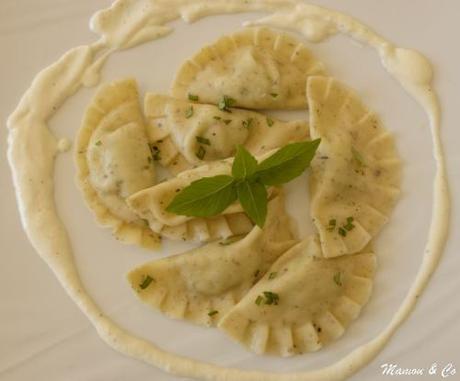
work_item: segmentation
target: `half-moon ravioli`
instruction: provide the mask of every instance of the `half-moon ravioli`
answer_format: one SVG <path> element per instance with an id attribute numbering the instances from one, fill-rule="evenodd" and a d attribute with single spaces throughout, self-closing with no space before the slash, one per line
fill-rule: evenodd
<path id="1" fill-rule="evenodd" d="M 189 60 L 185 62 L 178 72 L 172 87 L 172 95 L 177 98 L 185 99 L 190 95 L 199 96 L 200 102 L 217 104 L 226 97 L 233 99 L 236 107 L 255 109 L 297 109 L 306 107 L 305 92 L 305 85 L 307 76 L 324 74 L 323 64 L 313 57 L 303 43 L 288 35 L 266 28 L 246 28 L 230 36 L 223 36 L 213 44 L 204 48 Z"/>
<path id="2" fill-rule="evenodd" d="M 244 212 L 240 204 L 236 202 L 223 211 L 220 215 L 206 218 L 191 217 L 170 213 L 166 209 L 176 194 L 196 180 L 206 177 L 210 177 L 224 174 L 228 176 L 231 172 L 231 160 L 211 162 L 196 168 L 182 172 L 175 177 L 138 192 L 128 198 L 127 202 L 130 207 L 139 217 L 148 221 L 151 229 L 166 238 L 175 240 L 205 242 L 227 238 L 231 236 L 248 233 L 252 229 L 253 224 Z"/>
<path id="3" fill-rule="evenodd" d="M 292 142 L 304 140 L 308 138 L 309 131 L 307 122 L 302 120 L 285 122 L 256 112 L 238 109 L 231 109 L 231 113 L 223 111 L 213 105 L 206 105 L 173 98 L 167 96 L 148 93 L 145 98 L 144 110 L 148 122 L 147 127 L 148 134 L 156 159 L 173 173 L 177 173 L 194 165 L 199 165 L 206 161 L 211 161 L 223 159 L 233 156 L 237 145 L 241 144 L 254 155 L 259 155 Z"/>
<path id="4" fill-rule="evenodd" d="M 78 133 L 76 148 L 77 182 L 83 192 L 86 202 L 95 214 L 99 223 L 112 228 L 117 239 L 127 243 L 135 243 L 148 248 L 158 247 L 159 236 L 151 231 L 146 222 L 139 218 L 127 205 L 125 201 L 128 196 L 142 189 L 152 186 L 155 181 L 153 161 L 139 104 L 137 85 L 134 80 L 126 79 L 101 86 L 86 111 L 81 128 Z"/>
<path id="5" fill-rule="evenodd" d="M 267 220 L 263 230 L 255 226 L 248 235 L 238 240 L 214 242 L 188 252 L 159 260 L 149 262 L 135 269 L 128 274 L 128 280 L 140 299 L 145 303 L 160 310 L 169 316 L 188 320 L 201 325 L 215 325 L 248 291 L 278 257 L 296 243 L 293 239 L 289 227 L 290 221 L 284 210 L 284 204 L 281 194 L 269 202 Z"/>
<path id="6" fill-rule="evenodd" d="M 318 350 L 327 343 L 341 336 L 351 321 L 357 318 L 362 308 L 367 302 L 371 293 L 376 263 L 375 254 L 369 251 L 358 254 L 329 259 L 322 257 L 321 249 L 316 236 L 312 236 L 293 247 L 279 258 L 270 268 L 259 282 L 220 321 L 218 327 L 234 339 L 258 354 L 268 353 L 283 356 L 290 356 L 294 354 Z"/>
<path id="7" fill-rule="evenodd" d="M 321 143 L 311 166 L 310 174 L 311 214 L 313 221 L 319 232 L 324 257 L 331 257 L 358 252 L 373 238 L 387 221 L 400 193 L 400 159 L 396 149 L 392 135 L 382 127 L 376 115 L 365 106 L 354 92 L 333 78 L 316 76 L 308 79 L 307 92 L 310 114 L 310 134 L 312 139 L 321 138 Z"/>

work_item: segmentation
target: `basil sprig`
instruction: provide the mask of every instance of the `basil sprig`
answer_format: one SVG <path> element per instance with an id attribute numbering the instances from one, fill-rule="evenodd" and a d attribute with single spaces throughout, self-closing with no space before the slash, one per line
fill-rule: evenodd
<path id="1" fill-rule="evenodd" d="M 288 144 L 260 163 L 241 145 L 237 147 L 237 152 L 232 167 L 232 176 L 220 175 L 212 177 L 205 177 L 195 181 L 178 193 L 166 209 L 169 212 L 180 215 L 199 217 L 210 217 L 221 213 L 231 204 L 238 199 L 245 212 L 258 227 L 263 227 L 266 219 L 268 198 L 267 186 L 278 186 L 288 182 L 301 175 L 309 165 L 320 143 L 320 138 L 313 141 Z"/>

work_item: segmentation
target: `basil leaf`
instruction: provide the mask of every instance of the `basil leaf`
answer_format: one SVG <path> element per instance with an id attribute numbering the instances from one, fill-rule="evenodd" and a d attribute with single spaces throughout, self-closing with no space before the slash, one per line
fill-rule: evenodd
<path id="1" fill-rule="evenodd" d="M 316 139 L 316 140 L 309 142 L 292 143 L 280 149 L 274 154 L 260 163 L 255 174 L 260 181 L 266 185 L 280 185 L 286 183 L 299 176 L 309 165 L 320 143 L 321 139 Z"/>
<path id="2" fill-rule="evenodd" d="M 242 146 L 238 144 L 236 155 L 232 167 L 232 174 L 234 178 L 238 180 L 240 179 L 244 179 L 254 174 L 257 168 L 257 160 Z"/>
<path id="3" fill-rule="evenodd" d="M 238 199 L 244 210 L 255 224 L 261 228 L 264 226 L 267 213 L 267 191 L 264 185 L 256 181 L 243 181 L 237 185 L 237 189 Z"/>
<path id="4" fill-rule="evenodd" d="M 234 179 L 230 176 L 222 175 L 203 178 L 193 182 L 179 193 L 175 197 L 166 209 L 169 212 L 186 216 L 205 217 L 213 216 L 219 214 L 229 206 L 233 202 L 237 199 L 237 194 Z"/>

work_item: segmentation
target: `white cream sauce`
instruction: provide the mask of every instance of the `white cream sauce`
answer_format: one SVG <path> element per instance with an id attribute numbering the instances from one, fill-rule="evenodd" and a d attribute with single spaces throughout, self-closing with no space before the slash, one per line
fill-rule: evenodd
<path id="1" fill-rule="evenodd" d="M 431 86 L 432 72 L 430 63 L 420 53 L 395 46 L 355 19 L 347 15 L 298 1 L 272 0 L 118 0 L 109 8 L 95 14 L 91 21 L 91 28 L 102 37 L 92 45 L 74 48 L 53 64 L 39 73 L 8 120 L 9 134 L 8 158 L 11 166 L 23 226 L 35 249 L 48 264 L 71 297 L 94 325 L 102 339 L 115 349 L 125 354 L 145 361 L 173 374 L 207 380 L 262 380 L 266 381 L 299 380 L 344 380 L 364 366 L 378 354 L 399 326 L 408 316 L 414 307 L 417 299 L 427 284 L 442 254 L 449 227 L 449 195 L 444 156 L 440 139 L 440 111 L 437 97 Z M 165 352 L 154 345 L 125 331 L 104 315 L 85 290 L 76 269 L 66 229 L 57 213 L 54 198 L 54 161 L 57 153 L 65 144 L 57 140 L 48 129 L 47 122 L 61 105 L 83 85 L 95 85 L 99 78 L 98 73 L 110 53 L 162 37 L 173 30 L 165 24 L 180 17 L 188 23 L 215 14 L 260 10 L 274 13 L 254 23 L 293 29 L 302 33 L 309 40 L 318 42 L 336 33 L 344 34 L 375 49 L 378 53 L 385 68 L 424 109 L 430 121 L 436 165 L 432 218 L 424 259 L 415 280 L 402 304 L 387 327 L 377 337 L 356 349 L 335 364 L 313 371 L 283 374 L 223 368 Z"/>

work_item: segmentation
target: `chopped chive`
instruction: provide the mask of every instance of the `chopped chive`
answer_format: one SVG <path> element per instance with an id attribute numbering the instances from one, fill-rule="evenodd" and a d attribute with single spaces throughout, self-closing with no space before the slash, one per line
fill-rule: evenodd
<path id="1" fill-rule="evenodd" d="M 144 279 L 139 285 L 139 287 L 143 290 L 147 288 L 152 282 L 154 280 L 150 275 L 146 275 Z"/>
<path id="2" fill-rule="evenodd" d="M 242 124 L 244 128 L 249 129 L 252 127 L 253 122 L 253 118 L 248 118 L 247 120 L 243 120 Z"/>
<path id="3" fill-rule="evenodd" d="M 257 296 L 257 297 L 255 301 L 255 304 L 259 306 L 261 305 L 263 301 L 263 297 L 261 295 Z"/>
<path id="4" fill-rule="evenodd" d="M 233 121 L 230 119 L 226 119 L 222 121 L 227 125 Z"/>
<path id="5" fill-rule="evenodd" d="M 99 140 L 94 144 L 97 146 L 103 145 L 102 144 L 101 140 Z"/>
<path id="6" fill-rule="evenodd" d="M 224 95 L 221 99 L 218 104 L 218 108 L 222 111 L 229 112 L 231 112 L 230 107 L 234 106 L 236 104 L 236 100 L 228 96 Z"/>
<path id="7" fill-rule="evenodd" d="M 273 118 L 272 120 L 270 117 L 267 117 L 266 121 L 268 126 L 268 127 L 272 127 L 274 124 Z"/>
<path id="8" fill-rule="evenodd" d="M 347 235 L 347 231 L 343 228 L 341 226 L 338 230 L 338 232 L 341 236 L 345 237 Z"/>
<path id="9" fill-rule="evenodd" d="M 197 152 L 196 153 L 197 158 L 200 158 L 198 159 L 203 160 L 205 156 L 206 152 L 206 150 L 202 147 L 204 146 L 200 146 Z"/>
<path id="10" fill-rule="evenodd" d="M 347 219 L 347 223 L 342 227 L 348 231 L 350 231 L 356 226 L 352 223 L 354 220 L 354 218 L 352 217 L 348 217 Z"/>
<path id="11" fill-rule="evenodd" d="M 270 95 L 274 98 L 278 97 L 278 93 L 270 93 Z"/>
<path id="12" fill-rule="evenodd" d="M 270 279 L 270 280 L 275 278 L 277 276 L 277 272 L 271 272 L 269 275 L 268 279 Z"/>
<path id="13" fill-rule="evenodd" d="M 327 230 L 329 231 L 333 231 L 335 229 L 336 225 L 336 219 L 330 219 L 329 222 Z"/>
<path id="14" fill-rule="evenodd" d="M 196 136 L 196 141 L 201 144 L 210 145 L 211 145 L 211 143 L 209 139 L 199 136 Z"/>
<path id="15" fill-rule="evenodd" d="M 190 107 L 186 109 L 185 114 L 185 116 L 187 119 L 193 116 L 194 111 L 193 106 L 190 106 Z"/>
<path id="16" fill-rule="evenodd" d="M 343 285 L 342 278 L 342 274 L 343 273 L 339 272 L 335 274 L 333 278 L 334 282 L 339 286 L 342 286 Z"/>
<path id="17" fill-rule="evenodd" d="M 213 118 L 216 120 L 220 120 L 223 119 L 219 116 L 214 116 Z"/>
<path id="18" fill-rule="evenodd" d="M 350 231 L 356 226 L 352 224 L 347 224 L 342 227 L 348 231 Z"/>
<path id="19" fill-rule="evenodd" d="M 194 94 L 188 93 L 188 99 L 191 101 L 199 101 L 199 96 Z"/>
<path id="20" fill-rule="evenodd" d="M 219 313 L 217 310 L 212 310 L 208 312 L 208 316 L 212 317 L 213 316 Z"/>
<path id="21" fill-rule="evenodd" d="M 259 273 L 260 275 L 260 270 L 259 269 L 255 271 L 254 276 L 254 277 L 258 277 Z"/>
<path id="22" fill-rule="evenodd" d="M 361 153 L 358 151 L 353 147 L 351 147 L 352 156 L 360 166 L 365 166 L 366 164 L 364 159 Z"/>
<path id="23" fill-rule="evenodd" d="M 279 295 L 270 291 L 264 291 L 263 293 L 265 297 L 265 304 L 270 305 L 278 305 L 279 301 Z"/>

